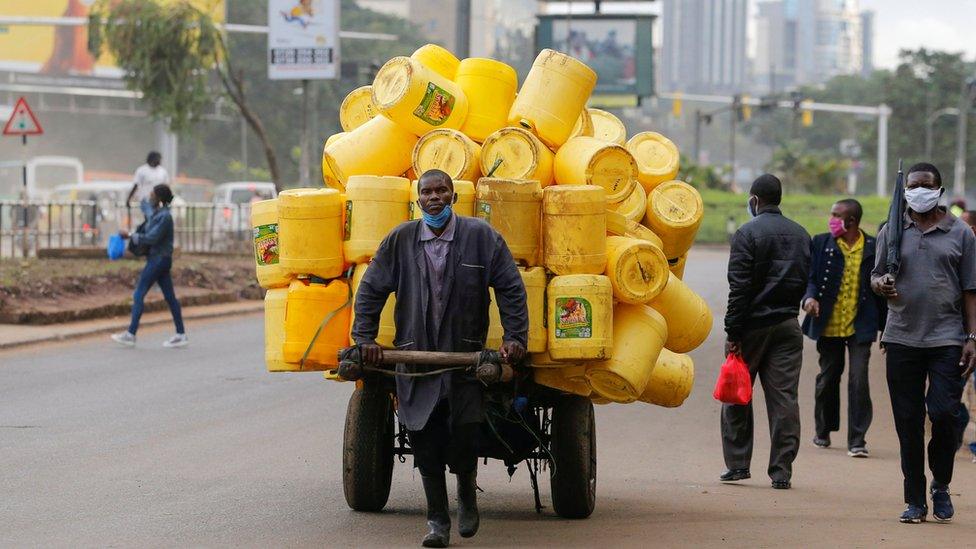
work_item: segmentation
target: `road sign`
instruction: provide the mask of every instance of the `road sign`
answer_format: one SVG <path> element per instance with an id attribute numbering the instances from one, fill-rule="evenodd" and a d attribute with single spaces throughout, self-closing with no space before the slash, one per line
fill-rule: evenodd
<path id="1" fill-rule="evenodd" d="M 335 79 L 339 77 L 340 58 L 339 37 L 339 0 L 268 0 L 268 78 L 274 80 Z"/>
<path id="2" fill-rule="evenodd" d="M 36 117 L 23 97 L 20 97 L 16 103 L 9 119 L 3 129 L 3 135 L 14 136 L 39 135 L 43 134 L 43 130 Z"/>

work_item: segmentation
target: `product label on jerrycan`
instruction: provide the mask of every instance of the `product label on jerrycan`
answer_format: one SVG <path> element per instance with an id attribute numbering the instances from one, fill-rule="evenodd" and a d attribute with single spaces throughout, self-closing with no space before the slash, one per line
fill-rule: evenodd
<path id="1" fill-rule="evenodd" d="M 556 298 L 555 317 L 555 337 L 563 339 L 591 338 L 593 318 L 591 305 L 588 300 L 578 297 Z"/>
<path id="2" fill-rule="evenodd" d="M 486 202 L 477 202 L 476 212 L 476 216 L 484 220 L 490 224 L 491 220 L 491 204 Z"/>
<path id="3" fill-rule="evenodd" d="M 353 207 L 353 201 L 347 200 L 345 204 L 345 213 L 344 224 L 343 237 L 344 241 L 349 241 L 351 238 L 351 222 Z"/>
<path id="4" fill-rule="evenodd" d="M 253 236 L 256 262 L 258 266 L 265 266 L 278 264 L 279 260 L 278 235 L 277 224 L 267 224 L 258 226 L 253 228 Z"/>
<path id="5" fill-rule="evenodd" d="M 432 82 L 429 82 L 427 88 L 426 93 L 418 106 L 412 114 L 431 125 L 438 126 L 444 123 L 451 116 L 455 102 L 455 98 L 452 94 L 441 88 Z"/>

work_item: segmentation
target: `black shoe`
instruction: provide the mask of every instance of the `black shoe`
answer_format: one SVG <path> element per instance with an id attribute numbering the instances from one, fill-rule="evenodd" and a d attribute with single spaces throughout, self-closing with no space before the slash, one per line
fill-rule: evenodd
<path id="1" fill-rule="evenodd" d="M 771 485 L 773 489 L 779 489 L 783 490 L 791 488 L 791 480 L 772 480 Z"/>
<path id="2" fill-rule="evenodd" d="M 925 522 L 928 510 L 927 507 L 909 504 L 906 509 L 899 518 L 900 523 L 915 524 Z"/>
<path id="3" fill-rule="evenodd" d="M 742 469 L 729 469 L 720 475 L 720 482 L 732 482 L 751 478 L 750 470 L 747 467 Z"/>
<path id="4" fill-rule="evenodd" d="M 945 523 L 950 522 L 954 514 L 954 510 L 949 493 L 949 489 L 947 485 L 940 485 L 933 481 L 930 488 L 933 507 L 933 515 L 936 520 L 941 523 Z"/>
<path id="5" fill-rule="evenodd" d="M 451 522 L 449 517 L 448 498 L 445 478 L 443 473 L 437 476 L 422 476 L 422 480 L 427 503 L 427 520 L 428 532 L 422 542 L 423 547 L 444 548 L 449 547 Z"/>
<path id="6" fill-rule="evenodd" d="M 813 444 L 817 447 L 823 449 L 829 448 L 831 444 L 830 440 L 829 435 L 825 437 L 816 436 L 813 440 Z"/>
<path id="7" fill-rule="evenodd" d="M 459 534 L 464 538 L 468 538 L 472 537 L 477 533 L 480 523 L 480 519 L 477 506 L 477 476 L 476 470 L 469 473 L 457 474 L 458 518 Z"/>

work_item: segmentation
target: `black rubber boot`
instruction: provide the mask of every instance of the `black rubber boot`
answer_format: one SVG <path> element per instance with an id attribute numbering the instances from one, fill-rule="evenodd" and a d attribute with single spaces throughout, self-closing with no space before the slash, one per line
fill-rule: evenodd
<path id="1" fill-rule="evenodd" d="M 464 538 L 472 537 L 477 533 L 480 523 L 480 519 L 477 506 L 477 477 L 476 470 L 468 473 L 457 474 L 458 516 L 459 533 Z"/>
<path id="2" fill-rule="evenodd" d="M 449 513 L 447 490 L 445 477 L 443 473 L 437 476 L 421 476 L 427 502 L 427 520 L 428 532 L 422 542 L 423 547 L 444 548 L 449 547 L 451 523 Z"/>

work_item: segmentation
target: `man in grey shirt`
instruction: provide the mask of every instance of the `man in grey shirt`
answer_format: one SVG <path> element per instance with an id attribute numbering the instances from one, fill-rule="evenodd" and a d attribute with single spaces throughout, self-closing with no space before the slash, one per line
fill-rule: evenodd
<path id="1" fill-rule="evenodd" d="M 954 514 L 949 492 L 958 437 L 955 432 L 964 380 L 976 364 L 976 237 L 967 225 L 938 205 L 943 190 L 940 172 L 932 164 L 920 163 L 909 168 L 904 195 L 909 208 L 904 218 L 900 269 L 896 276 L 886 273 L 887 246 L 892 227 L 886 226 L 878 235 L 876 260 L 871 279 L 872 290 L 888 300 L 889 313 L 881 341 L 886 351 L 887 377 L 896 430 L 899 437 L 906 509 L 899 519 L 905 523 L 925 522 L 928 510 L 925 488 L 925 415 L 927 410 L 932 423 L 931 439 L 928 445 L 929 467 L 934 477 L 930 488 L 935 520 L 946 523 Z"/>

